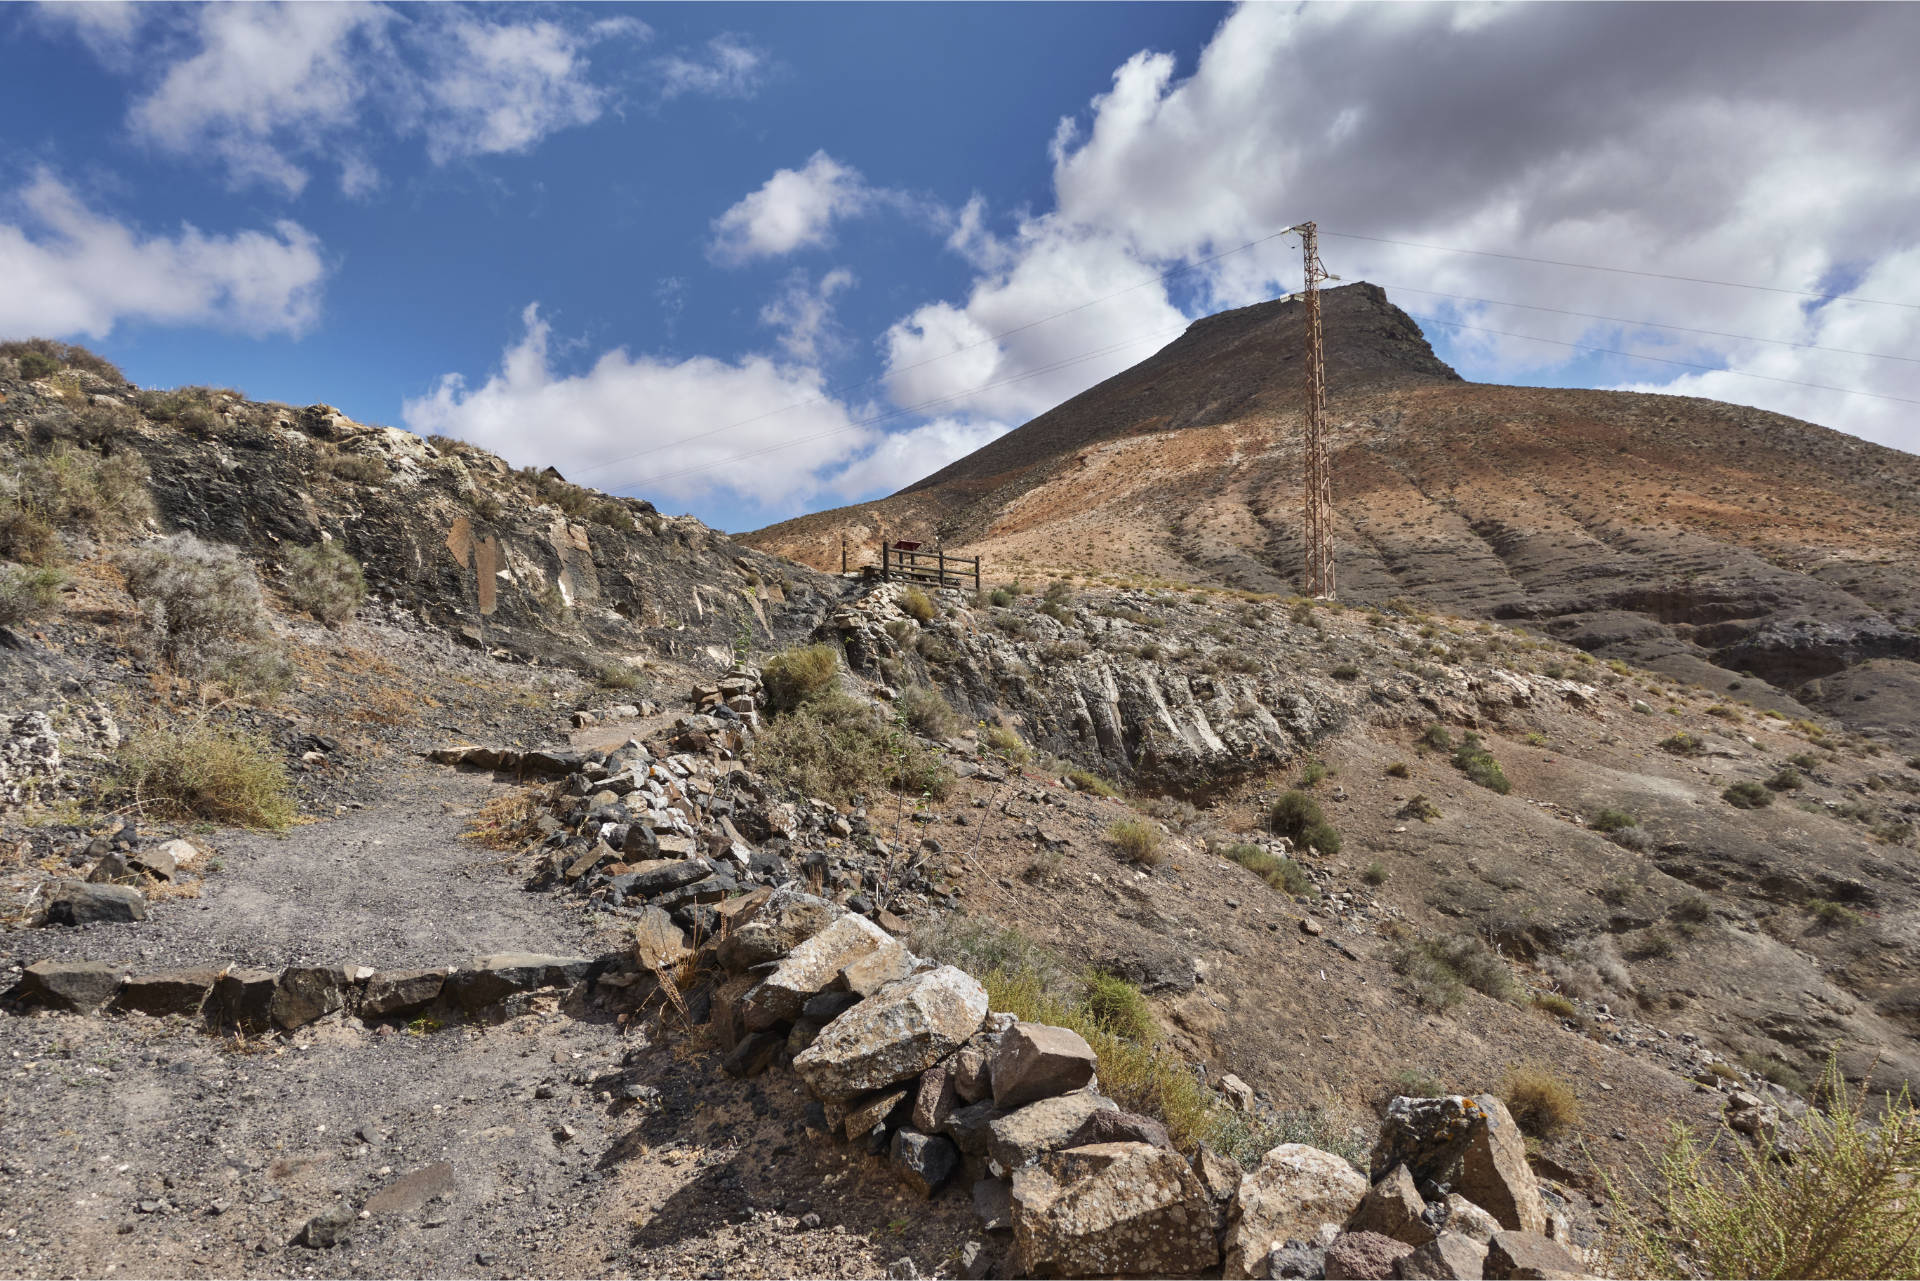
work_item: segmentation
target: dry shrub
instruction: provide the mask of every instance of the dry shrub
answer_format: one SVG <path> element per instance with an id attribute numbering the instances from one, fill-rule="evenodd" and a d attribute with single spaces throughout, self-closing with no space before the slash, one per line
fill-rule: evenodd
<path id="1" fill-rule="evenodd" d="M 335 626 L 349 617 L 365 598 L 367 589 L 361 566 L 338 542 L 325 541 L 310 547 L 295 547 L 287 555 L 285 584 L 289 600 L 327 626 Z"/>
<path id="2" fill-rule="evenodd" d="M 757 738 L 754 751 L 762 768 L 775 780 L 796 791 L 840 803 L 887 789 L 941 799 L 950 793 L 954 779 L 937 757 L 909 734 L 868 705 L 843 693 L 820 695 L 770 722 Z"/>
<path id="3" fill-rule="evenodd" d="M 1273 854 L 1249 843 L 1234 843 L 1217 850 L 1220 855 L 1249 869 L 1268 883 L 1272 888 L 1297 897 L 1308 895 L 1313 889 L 1313 883 L 1304 869 L 1290 859 Z"/>
<path id="4" fill-rule="evenodd" d="M 1537 1065 L 1521 1065 L 1508 1069 L 1499 1094 L 1523 1132 L 1541 1139 L 1550 1139 L 1579 1121 L 1580 1106 L 1570 1083 L 1552 1069 Z"/>
<path id="5" fill-rule="evenodd" d="M 932 739 L 943 740 L 955 736 L 961 728 L 960 718 L 942 693 L 930 686 L 914 685 L 903 690 L 894 704 L 898 714 L 916 731 Z"/>
<path id="6" fill-rule="evenodd" d="M 171 660 L 196 658 L 221 639 L 256 639 L 266 631 L 266 618 L 259 585 L 251 567 L 231 548 L 208 543 L 184 533 L 123 551 L 118 561 L 130 593 L 140 607 L 156 646 Z"/>
<path id="7" fill-rule="evenodd" d="M 1615 1274 L 1664 1277 L 1847 1278 L 1920 1276 L 1920 1114 L 1906 1089 L 1875 1101 L 1864 1087 L 1854 1092 L 1830 1061 L 1819 1087 L 1827 1107 L 1806 1112 L 1789 1162 L 1766 1139 L 1751 1145 L 1720 1132 L 1704 1143 L 1687 1127 L 1676 1124 L 1651 1180 L 1632 1174 L 1607 1177 L 1608 1199 L 1619 1211 L 1624 1259 L 1616 1261 Z"/>
<path id="8" fill-rule="evenodd" d="M 1016 766 L 1025 763 L 1031 756 L 1030 750 L 1015 730 L 1003 724 L 994 724 L 985 730 L 982 740 L 989 751 Z"/>
<path id="9" fill-rule="evenodd" d="M 542 836 L 540 819 L 548 813 L 548 803 L 554 790 L 552 784 L 520 789 L 495 798 L 480 806 L 461 836 L 487 848 L 497 850 L 522 850 Z"/>
<path id="10" fill-rule="evenodd" d="M 1135 819 L 1122 819 L 1114 822 L 1107 829 L 1107 839 L 1130 861 L 1151 866 L 1156 865 L 1162 860 L 1162 836 L 1157 827 L 1148 822 Z"/>
<path id="11" fill-rule="evenodd" d="M 41 567 L 0 566 L 0 626 L 10 626 L 33 621 L 55 613 L 60 606 L 60 589 L 66 577 L 57 570 Z"/>
<path id="12" fill-rule="evenodd" d="M 785 650 L 767 659 L 762 668 L 762 681 L 770 711 L 777 713 L 788 712 L 825 695 L 832 689 L 839 667 L 839 652 L 833 645 L 815 644 Z"/>
<path id="13" fill-rule="evenodd" d="M 899 596 L 898 603 L 902 611 L 915 620 L 924 624 L 936 617 L 938 612 L 935 602 L 923 591 L 917 587 L 909 587 Z"/>
<path id="14" fill-rule="evenodd" d="M 22 458 L 12 475 L 0 478 L 0 554 L 9 559 L 39 564 L 50 562 L 57 550 L 54 531 L 65 530 L 102 536 L 139 528 L 152 516 L 145 463 L 138 454 L 125 450 L 105 455 L 62 442 Z"/>
<path id="15" fill-rule="evenodd" d="M 1544 957 L 1541 963 L 1542 971 L 1563 991 L 1576 998 L 1593 999 L 1613 993 L 1630 994 L 1633 989 L 1630 973 L 1610 936 L 1598 935 L 1579 942 L 1562 955 Z"/>
<path id="16" fill-rule="evenodd" d="M 339 453 L 326 456 L 322 465 L 329 474 L 352 483 L 372 485 L 384 484 L 391 476 L 390 467 L 382 460 L 371 455 Z"/>
<path id="17" fill-rule="evenodd" d="M 1512 995 L 1515 985 L 1511 969 L 1504 960 L 1475 935 L 1461 934 L 1415 940 L 1396 946 L 1392 958 L 1394 969 L 1409 980 L 1417 1004 L 1429 1009 L 1447 1009 L 1462 1000 L 1465 989 L 1471 988 L 1500 1001 Z"/>
<path id="18" fill-rule="evenodd" d="M 137 802 L 160 817 L 207 820 L 249 827 L 284 829 L 297 815 L 284 760 L 265 737 L 196 720 L 179 725 L 153 728 L 136 736 L 121 749 L 120 760 L 124 777 Z"/>
<path id="19" fill-rule="evenodd" d="M 120 384 L 126 381 L 121 371 L 111 362 L 82 346 L 37 337 L 0 343 L 0 359 L 14 359 L 21 378 L 30 380 L 45 377 L 62 369 L 79 370 Z"/>

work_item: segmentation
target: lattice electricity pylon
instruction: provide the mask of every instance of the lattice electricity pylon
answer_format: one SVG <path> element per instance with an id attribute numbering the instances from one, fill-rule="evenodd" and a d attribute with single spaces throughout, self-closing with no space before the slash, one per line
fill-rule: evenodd
<path id="1" fill-rule="evenodd" d="M 1317 225 L 1310 221 L 1291 228 L 1302 236 L 1308 349 L 1306 363 L 1307 390 L 1304 495 L 1305 591 L 1311 598 L 1332 599 L 1335 594 L 1330 473 L 1323 431 L 1326 395 L 1319 283 L 1339 279 L 1326 271 L 1317 251 Z"/>

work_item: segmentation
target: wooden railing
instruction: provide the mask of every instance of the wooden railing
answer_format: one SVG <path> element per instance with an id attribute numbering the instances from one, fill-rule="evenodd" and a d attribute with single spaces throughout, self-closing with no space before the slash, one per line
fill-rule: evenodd
<path id="1" fill-rule="evenodd" d="M 881 575 L 886 581 L 902 581 L 944 587 L 961 587 L 970 584 L 975 593 L 980 590 L 980 559 L 949 556 L 938 548 L 932 551 L 902 549 L 883 545 Z"/>

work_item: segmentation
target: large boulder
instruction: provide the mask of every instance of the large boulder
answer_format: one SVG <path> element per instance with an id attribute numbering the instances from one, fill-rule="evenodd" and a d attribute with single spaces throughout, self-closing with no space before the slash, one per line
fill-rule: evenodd
<path id="1" fill-rule="evenodd" d="M 845 908 L 787 885 L 775 889 L 758 908 L 735 919 L 732 930 L 716 943 L 717 957 L 728 970 L 738 972 L 783 957 L 843 914 Z"/>
<path id="2" fill-rule="evenodd" d="M 1381 1234 L 1369 1231 L 1349 1232 L 1337 1237 L 1328 1248 L 1324 1263 L 1324 1274 L 1328 1281 L 1392 1281 L 1397 1260 L 1412 1253 L 1414 1247 Z"/>
<path id="3" fill-rule="evenodd" d="M 1541 1234 L 1518 1231 L 1503 1231 L 1495 1234 L 1489 1245 L 1482 1276 L 1491 1281 L 1581 1281 L 1591 1274 L 1560 1245 Z"/>
<path id="4" fill-rule="evenodd" d="M 44 923 L 49 926 L 79 926 L 100 923 L 136 922 L 146 918 L 146 900 L 140 891 L 130 886 L 79 882 L 63 882 L 49 893 Z"/>
<path id="5" fill-rule="evenodd" d="M 975 979 L 953 966 L 941 966 L 890 985 L 837 1016 L 793 1062 L 794 1069 L 816 1095 L 824 1099 L 842 1099 L 909 1079 L 954 1051 L 979 1029 L 989 1009 L 986 992 Z"/>
<path id="6" fill-rule="evenodd" d="M 113 998 L 121 983 L 121 972 L 118 968 L 99 962 L 40 961 L 27 966 L 13 994 L 22 1001 L 55 1009 L 84 1013 L 97 1009 Z"/>
<path id="7" fill-rule="evenodd" d="M 1035 1161 L 1044 1154 L 1067 1146 L 1090 1117 L 1098 1111 L 1118 1111 L 1117 1103 L 1088 1091 L 1046 1098 L 997 1117 L 989 1123 L 988 1153 L 1004 1170 L 1012 1171 Z"/>
<path id="8" fill-rule="evenodd" d="M 1042 1277 L 1114 1276 L 1119 1275 L 1182 1276 L 1211 1269 L 1219 1260 L 1211 1200 L 1179 1153 L 1145 1144 L 1112 1142 L 1048 1154 L 1040 1164 L 1016 1171 L 1011 1186 L 1016 1257 L 1023 1272 Z"/>
<path id="9" fill-rule="evenodd" d="M 1044 1098 L 1066 1094 L 1084 1087 L 1093 1079 L 1098 1058 L 1085 1040 L 1073 1030 L 1047 1025 L 1021 1022 L 1003 1034 L 992 1063 L 991 1080 L 994 1101 L 1001 1109 L 1013 1109 Z"/>
<path id="10" fill-rule="evenodd" d="M 1394 1276 L 1401 1281 L 1482 1281 L 1488 1245 L 1457 1232 L 1443 1231 L 1433 1240 L 1396 1261 Z"/>
<path id="11" fill-rule="evenodd" d="M 907 949 L 866 918 L 849 913 L 835 920 L 793 949 L 744 999 L 741 1012 L 747 1030 L 760 1030 L 798 1018 L 808 1000 L 830 986 L 848 967 L 878 952 L 896 953 L 904 959 Z"/>
<path id="12" fill-rule="evenodd" d="M 1370 1189 L 1367 1180 L 1339 1156 L 1301 1144 L 1283 1144 L 1266 1153 L 1259 1167 L 1242 1178 L 1227 1236 L 1223 1277 L 1230 1281 L 1244 1281 L 1262 1267 L 1269 1253 L 1291 1239 L 1313 1241 L 1324 1223 L 1338 1227 L 1346 1222 Z"/>
<path id="13" fill-rule="evenodd" d="M 1471 1097 L 1452 1096 L 1430 1099 L 1402 1097 L 1390 1101 L 1372 1157 L 1372 1170 L 1377 1176 L 1404 1164 L 1416 1183 L 1440 1182 L 1490 1213 L 1505 1229 L 1539 1233 L 1546 1231 L 1546 1211 L 1526 1157 L 1524 1139 L 1504 1103 L 1490 1094 Z"/>
<path id="14" fill-rule="evenodd" d="M 1435 1237 L 1435 1229 L 1425 1218 L 1426 1206 L 1406 1165 L 1397 1165 L 1371 1188 L 1347 1224 L 1348 1232 L 1369 1232 L 1383 1235 L 1412 1247 L 1423 1245 Z"/>

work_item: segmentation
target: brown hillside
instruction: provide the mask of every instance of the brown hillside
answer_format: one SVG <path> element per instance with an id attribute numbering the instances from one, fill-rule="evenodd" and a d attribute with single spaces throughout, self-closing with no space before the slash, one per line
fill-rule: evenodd
<path id="1" fill-rule="evenodd" d="M 1818 706 L 1859 726 L 1910 735 L 1920 719 L 1920 598 L 1912 549 L 1920 544 L 1920 459 L 1777 414 L 1716 402 L 1661 395 L 1467 384 L 1434 356 L 1413 321 L 1371 284 L 1329 290 L 1325 304 L 1340 596 L 1360 604 L 1408 597 L 1462 615 L 1528 621 L 1593 653 L 1636 663 L 1787 711 Z M 1302 306 L 1288 299 L 1205 318 L 1164 350 L 891 498 L 777 524 L 742 540 L 819 568 L 837 568 L 842 533 L 870 560 L 882 536 L 943 534 L 950 549 L 984 555 L 992 573 L 1115 575 L 1286 592 L 1299 586 Z"/>

